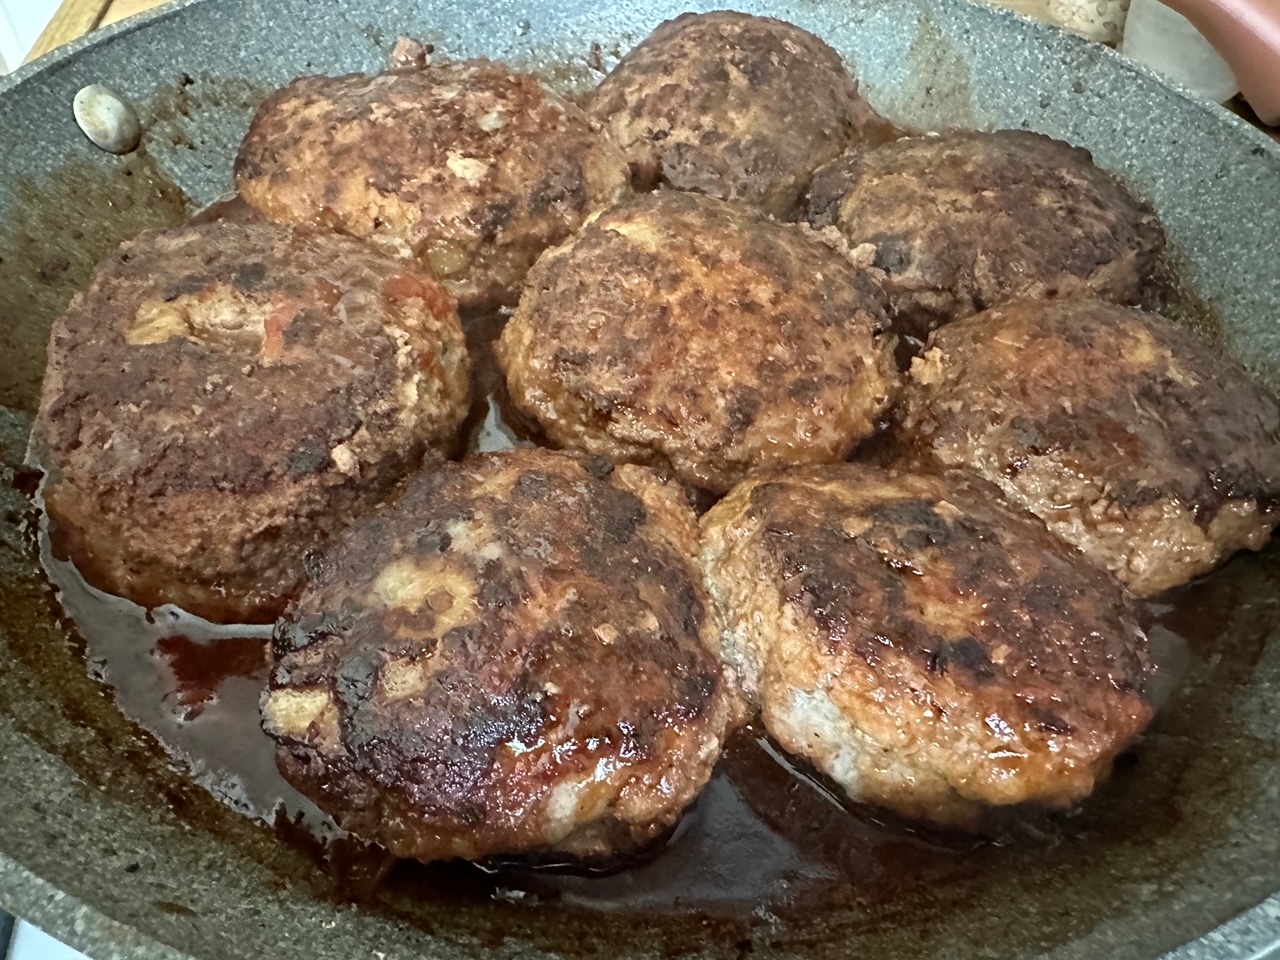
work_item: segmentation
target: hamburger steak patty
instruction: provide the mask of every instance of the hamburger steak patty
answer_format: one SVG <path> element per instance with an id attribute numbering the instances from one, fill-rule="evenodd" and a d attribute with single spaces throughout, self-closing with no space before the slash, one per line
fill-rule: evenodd
<path id="1" fill-rule="evenodd" d="M 701 196 L 666 190 L 632 199 L 598 216 L 569 242 L 546 253 L 533 270 L 519 306 L 500 338 L 498 352 L 513 403 L 557 445 L 672 470 L 684 482 L 722 493 L 755 468 L 842 459 L 868 434 L 899 388 L 890 339 L 878 335 L 887 322 L 876 282 L 806 227 L 776 223 L 753 209 Z"/>
<path id="2" fill-rule="evenodd" d="M 1069 807 L 1088 796 L 1116 756 L 1145 726 L 1154 711 L 1142 692 L 1153 671 L 1145 638 L 1121 589 L 1112 579 L 1060 544 L 1035 519 L 1003 504 L 996 489 L 960 475 L 916 475 L 847 464 L 804 468 L 749 479 L 703 517 L 701 563 L 706 583 L 724 618 L 723 657 L 739 672 L 747 692 L 760 704 L 766 728 L 785 749 L 812 762 L 854 798 L 943 825 L 973 826 L 986 808 L 1022 804 Z"/>
<path id="3" fill-rule="evenodd" d="M 809 199 L 810 221 L 817 226 L 836 225 L 855 249 L 867 245 L 867 256 L 883 271 L 897 332 L 922 340 L 937 326 L 1013 299 L 1088 296 L 1125 304 L 1138 303 L 1164 243 L 1163 231 L 1152 211 L 1094 163 L 1089 152 L 1036 133 L 1008 130 L 991 133 L 957 132 L 903 139 L 869 150 L 852 152 L 815 173 Z"/>
<path id="4" fill-rule="evenodd" d="M 1148 595 L 1182 584 L 1243 548 L 1261 549 L 1280 518 L 1280 404 L 1236 364 L 1217 357 L 1197 335 L 1157 315 L 1083 299 L 1053 303 L 1023 302 L 988 311 L 936 332 L 924 357 L 916 359 L 902 414 L 905 440 L 947 467 L 965 468 L 998 485 L 1012 502 L 1040 516 L 1052 532 L 1119 577 L 1135 594 Z"/>
<path id="5" fill-rule="evenodd" d="M 273 226 L 217 222 L 141 235 L 104 261 L 52 330 L 37 433 L 48 471 L 44 495 L 56 553 L 68 555 L 91 584 L 149 607 L 172 603 L 207 619 L 225 622 L 271 622 L 301 582 L 306 553 L 391 489 L 429 448 L 448 448 L 467 410 L 469 363 L 453 299 L 415 266 L 355 240 Z"/>
<path id="6" fill-rule="evenodd" d="M 247 202 L 269 218 L 283 222 L 319 225 L 385 243 L 403 254 L 417 257 L 467 309 L 514 303 L 526 271 L 544 249 L 567 238 L 590 213 L 614 202 L 628 190 L 629 175 L 625 158 L 577 107 L 545 90 L 534 77 L 487 60 L 467 60 L 371 75 L 301 77 L 270 96 L 260 108 L 236 159 L 237 186 Z"/>
<path id="7" fill-rule="evenodd" d="M 638 186 L 648 187 L 662 181 L 672 188 L 757 204 L 766 212 L 779 218 L 792 216 L 815 169 L 867 135 L 883 136 L 886 126 L 864 101 L 837 53 L 819 38 L 791 24 L 774 19 L 721 11 L 704 14 L 686 13 L 659 26 L 647 39 L 630 51 L 595 90 L 586 111 L 603 122 L 630 161 Z"/>
<path id="8" fill-rule="evenodd" d="M 692 560 L 698 543 L 695 519 L 680 490 L 645 469 L 535 449 L 480 456 L 414 477 L 397 500 L 351 531 L 277 631 L 278 662 L 263 704 L 264 729 L 277 741 L 281 773 L 351 833 L 380 843 L 397 856 L 423 860 L 543 851 L 598 856 L 643 844 L 672 825 L 706 782 L 740 709 L 712 650 L 716 627 Z"/>

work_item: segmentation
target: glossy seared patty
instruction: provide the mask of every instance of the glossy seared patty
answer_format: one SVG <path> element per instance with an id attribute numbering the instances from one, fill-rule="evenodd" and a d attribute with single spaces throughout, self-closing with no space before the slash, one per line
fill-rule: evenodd
<path id="1" fill-rule="evenodd" d="M 1025 130 L 989 132 L 956 132 L 898 140 L 872 150 L 855 151 L 815 173 L 809 200 L 809 220 L 817 226 L 833 225 L 883 273 L 898 333 L 923 340 L 934 327 L 1014 299 L 1089 296 L 1120 303 L 1137 303 L 1164 243 L 1163 232 L 1152 211 L 1095 164 L 1087 151 Z"/>
<path id="2" fill-rule="evenodd" d="M 722 656 L 739 672 L 770 733 L 786 750 L 809 760 L 856 799 L 945 825 L 977 824 L 985 808 L 1024 804 L 1070 807 L 1090 794 L 1115 757 L 1145 727 L 1154 710 L 1142 692 L 1152 673 L 1147 645 L 1123 592 L 1112 579 L 1057 542 L 1034 518 L 1003 505 L 996 488 L 961 476 L 893 473 L 848 464 L 798 469 L 749 479 L 703 517 L 700 564 L 724 620 Z"/>
<path id="3" fill-rule="evenodd" d="M 526 290 L 498 345 L 512 401 L 557 445 L 672 470 L 684 482 L 722 493 L 755 468 L 843 459 L 869 433 L 899 388 L 890 339 L 879 334 L 887 322 L 878 285 L 847 259 L 841 243 L 831 246 L 807 227 L 776 223 L 753 209 L 693 194 L 661 191 L 622 203 L 591 222 L 574 239 L 544 255 L 530 275 Z"/>
<path id="4" fill-rule="evenodd" d="M 567 238 L 589 214 L 617 200 L 630 189 L 626 160 L 575 106 L 545 90 L 534 77 L 487 60 L 467 60 L 379 74 L 299 78 L 268 98 L 256 115 L 236 162 L 237 185 L 245 200 L 269 218 L 283 222 L 317 225 L 373 239 L 420 260 L 467 309 L 514 303 L 525 274 L 542 250 Z"/>
<path id="5" fill-rule="evenodd" d="M 784 21 L 726 11 L 703 14 L 687 13 L 663 24 L 623 58 L 592 95 L 586 110 L 606 126 L 632 165 L 639 186 L 650 186 L 660 181 L 673 188 L 756 204 L 774 217 L 792 216 L 814 170 L 866 136 L 883 135 L 884 125 L 865 102 L 837 53 L 818 37 Z"/>
<path id="6" fill-rule="evenodd" d="M 915 361 L 902 412 L 904 442 L 946 466 L 965 468 L 998 485 L 1012 502 L 1035 513 L 1058 536 L 1119 577 L 1135 594 L 1148 595 L 1179 585 L 1210 569 L 1240 548 L 1261 549 L 1280 518 L 1280 404 L 1236 364 L 1217 357 L 1197 335 L 1157 315 L 1091 301 L 1051 303 L 1023 302 L 991 310 L 937 331 L 925 356 Z"/>
<path id="7" fill-rule="evenodd" d="M 37 429 L 49 472 L 44 494 L 56 552 L 68 555 L 92 584 L 150 607 L 171 603 L 216 622 L 270 622 L 301 584 L 305 554 L 379 499 L 432 449 L 449 449 L 468 406 L 468 358 L 453 299 L 415 266 L 355 240 L 271 226 L 220 222 L 141 235 L 104 261 L 53 329 Z"/>
<path id="8" fill-rule="evenodd" d="M 671 826 L 704 785 L 740 709 L 712 649 L 716 627 L 693 563 L 698 529 L 681 490 L 645 469 L 527 449 L 481 456 L 415 477 L 396 501 L 359 526 L 331 556 L 277 633 L 278 664 L 263 704 L 264 728 L 279 743 L 278 762 L 284 776 L 356 836 L 379 842 L 397 856 L 427 860 L 542 851 L 598 856 L 643 844 Z"/>

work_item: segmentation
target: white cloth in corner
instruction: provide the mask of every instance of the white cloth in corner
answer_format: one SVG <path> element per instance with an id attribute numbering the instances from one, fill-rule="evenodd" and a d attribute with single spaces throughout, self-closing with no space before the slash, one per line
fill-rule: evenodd
<path id="1" fill-rule="evenodd" d="M 1123 53 L 1199 96 L 1221 103 L 1231 98 L 1239 89 L 1229 66 L 1192 24 L 1178 13 L 1157 0 L 1132 0 L 1121 49 Z"/>
<path id="2" fill-rule="evenodd" d="M 0 73 L 15 69 L 21 65 L 60 5 L 61 0 L 0 0 Z"/>
<path id="3" fill-rule="evenodd" d="M 63 944 L 34 926 L 24 921 L 19 921 L 15 926 L 13 937 L 10 944 L 7 960 L 88 960 L 84 955 Z"/>

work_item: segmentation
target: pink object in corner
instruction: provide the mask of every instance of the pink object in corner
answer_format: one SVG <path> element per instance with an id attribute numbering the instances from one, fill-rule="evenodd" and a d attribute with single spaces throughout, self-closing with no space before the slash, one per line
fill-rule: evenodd
<path id="1" fill-rule="evenodd" d="M 1280 0 L 1163 0 L 1167 5 L 1187 18 L 1213 45 L 1232 68 L 1244 96 L 1264 123 L 1275 125 L 1280 122 Z"/>

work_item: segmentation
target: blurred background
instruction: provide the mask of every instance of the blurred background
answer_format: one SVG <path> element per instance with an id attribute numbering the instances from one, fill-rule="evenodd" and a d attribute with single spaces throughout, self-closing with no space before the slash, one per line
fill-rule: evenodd
<path id="1" fill-rule="evenodd" d="M 21 64 L 59 7 L 61 0 L 0 0 L 0 69 L 12 69 Z"/>

